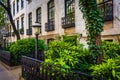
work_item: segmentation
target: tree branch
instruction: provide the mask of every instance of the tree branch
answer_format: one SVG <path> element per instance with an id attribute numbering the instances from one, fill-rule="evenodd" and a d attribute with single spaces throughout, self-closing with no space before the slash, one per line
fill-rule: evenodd
<path id="1" fill-rule="evenodd" d="M 5 10 L 9 10 L 8 9 L 0 0 L 0 6 L 4 8 Z"/>

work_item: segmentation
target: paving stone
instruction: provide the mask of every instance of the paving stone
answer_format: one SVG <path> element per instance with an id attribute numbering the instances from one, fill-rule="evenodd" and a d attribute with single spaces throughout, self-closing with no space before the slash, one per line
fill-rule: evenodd
<path id="1" fill-rule="evenodd" d="M 0 64 L 0 80 L 17 80 L 16 77 L 5 68 Z"/>

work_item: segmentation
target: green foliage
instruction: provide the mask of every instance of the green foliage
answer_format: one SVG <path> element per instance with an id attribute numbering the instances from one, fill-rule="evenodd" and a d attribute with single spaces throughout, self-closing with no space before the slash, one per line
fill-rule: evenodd
<path id="1" fill-rule="evenodd" d="M 9 50 L 11 46 L 12 45 L 16 43 L 14 42 L 10 43 L 9 43 L 6 48 L 5 50 L 8 51 L 9 51 Z"/>
<path id="2" fill-rule="evenodd" d="M 9 50 L 13 56 L 15 62 L 17 63 L 17 60 L 18 62 L 21 58 L 21 55 L 32 55 L 30 54 L 34 55 L 35 51 L 35 39 L 31 38 L 32 39 L 22 39 L 17 41 L 12 45 L 11 46 Z M 47 46 L 45 45 L 43 40 L 39 40 L 38 43 L 38 48 L 39 52 L 41 50 L 46 50 L 47 48 Z"/>
<path id="3" fill-rule="evenodd" d="M 73 46 L 69 43 L 62 41 L 54 41 L 50 43 L 49 46 L 49 50 L 47 51 L 46 58 L 46 62 L 50 62 L 51 63 L 60 65 L 65 67 L 66 68 L 70 68 L 70 66 L 74 67 L 74 64 L 78 63 L 78 56 L 77 56 L 80 52 L 79 48 L 81 48 L 77 46 Z"/>
<path id="4" fill-rule="evenodd" d="M 4 26 L 5 24 L 5 12 L 3 8 L 1 6 L 0 9 L 0 26 Z"/>
<path id="5" fill-rule="evenodd" d="M 105 59 L 114 58 L 118 56 L 119 54 L 120 56 L 120 45 L 117 44 L 113 42 L 103 41 L 102 45 L 103 44 L 104 57 Z"/>
<path id="6" fill-rule="evenodd" d="M 84 48 L 83 44 L 77 44 L 75 42 L 77 42 L 77 40 L 72 39 L 68 37 L 65 39 L 62 40 L 64 41 L 52 41 L 49 45 L 49 49 L 46 54 L 46 58 L 45 62 L 47 62 L 57 65 L 62 66 L 64 68 L 68 68 L 74 70 L 78 70 L 88 72 L 88 69 L 91 65 L 93 63 L 91 53 L 90 55 L 89 50 Z M 74 43 L 75 43 L 76 44 L 72 44 Z"/>
<path id="7" fill-rule="evenodd" d="M 95 59 L 100 55 L 102 51 L 101 46 L 98 46 L 96 43 L 96 36 L 99 36 L 101 33 L 103 29 L 102 30 L 103 26 L 103 22 L 104 24 L 103 19 L 100 13 L 100 10 L 98 9 L 96 0 L 79 0 L 79 5 L 81 10 L 83 14 L 83 16 L 85 20 L 86 27 L 87 33 L 87 40 L 89 47 L 90 51 L 92 54 L 93 58 L 95 58 Z"/>
<path id="8" fill-rule="evenodd" d="M 68 36 L 64 35 L 66 36 L 63 36 L 63 40 L 64 42 L 68 42 L 74 45 L 77 45 L 78 44 L 77 39 L 78 35 Z"/>
<path id="9" fill-rule="evenodd" d="M 91 69 L 93 70 L 92 75 L 99 77 L 105 78 L 109 80 L 120 80 L 120 56 L 117 57 L 112 59 L 110 59 L 106 60 L 106 61 L 99 65 L 95 65 L 90 68 Z"/>

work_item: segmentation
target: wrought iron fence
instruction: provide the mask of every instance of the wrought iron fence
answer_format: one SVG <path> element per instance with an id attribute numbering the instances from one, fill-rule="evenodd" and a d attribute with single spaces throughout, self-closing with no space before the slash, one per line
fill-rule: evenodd
<path id="1" fill-rule="evenodd" d="M 68 69 L 63 68 L 59 66 L 50 64 L 51 63 L 43 63 L 42 61 L 32 58 L 24 56 L 22 56 L 22 77 L 26 79 L 27 80 L 104 80 L 106 79 L 102 79 L 94 77 L 82 72 L 78 71 L 72 71 Z"/>
<path id="2" fill-rule="evenodd" d="M 10 66 L 13 66 L 12 62 L 12 58 L 11 54 L 7 51 L 0 50 L 0 60 Z"/>

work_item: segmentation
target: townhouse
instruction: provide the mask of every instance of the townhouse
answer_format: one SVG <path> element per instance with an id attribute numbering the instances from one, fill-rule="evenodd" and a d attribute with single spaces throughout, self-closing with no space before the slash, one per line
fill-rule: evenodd
<path id="1" fill-rule="evenodd" d="M 35 24 L 35 23 L 39 23 L 40 27 L 39 26 L 40 31 L 39 35 L 39 39 L 43 39 L 47 41 L 45 42 L 48 42 L 54 39 L 57 39 L 59 36 L 67 34 L 68 35 L 79 34 L 81 35 L 80 42 L 86 44 L 86 36 L 85 21 L 83 18 L 82 12 L 80 11 L 79 6 L 79 0 L 11 0 L 11 10 L 13 17 L 14 21 L 16 25 L 17 30 L 19 30 L 21 38 L 26 38 L 35 37 L 35 31 L 33 27 L 31 26 Z M 103 40 L 112 41 L 117 41 L 118 36 L 120 36 L 120 0 L 97 0 L 98 6 L 100 9 L 104 19 L 104 25 L 102 34 L 102 38 Z M 12 35 L 9 36 L 10 40 L 9 42 L 12 41 L 12 42 L 16 40 L 16 38 L 14 35 L 12 28 L 10 26 L 10 31 Z"/>

